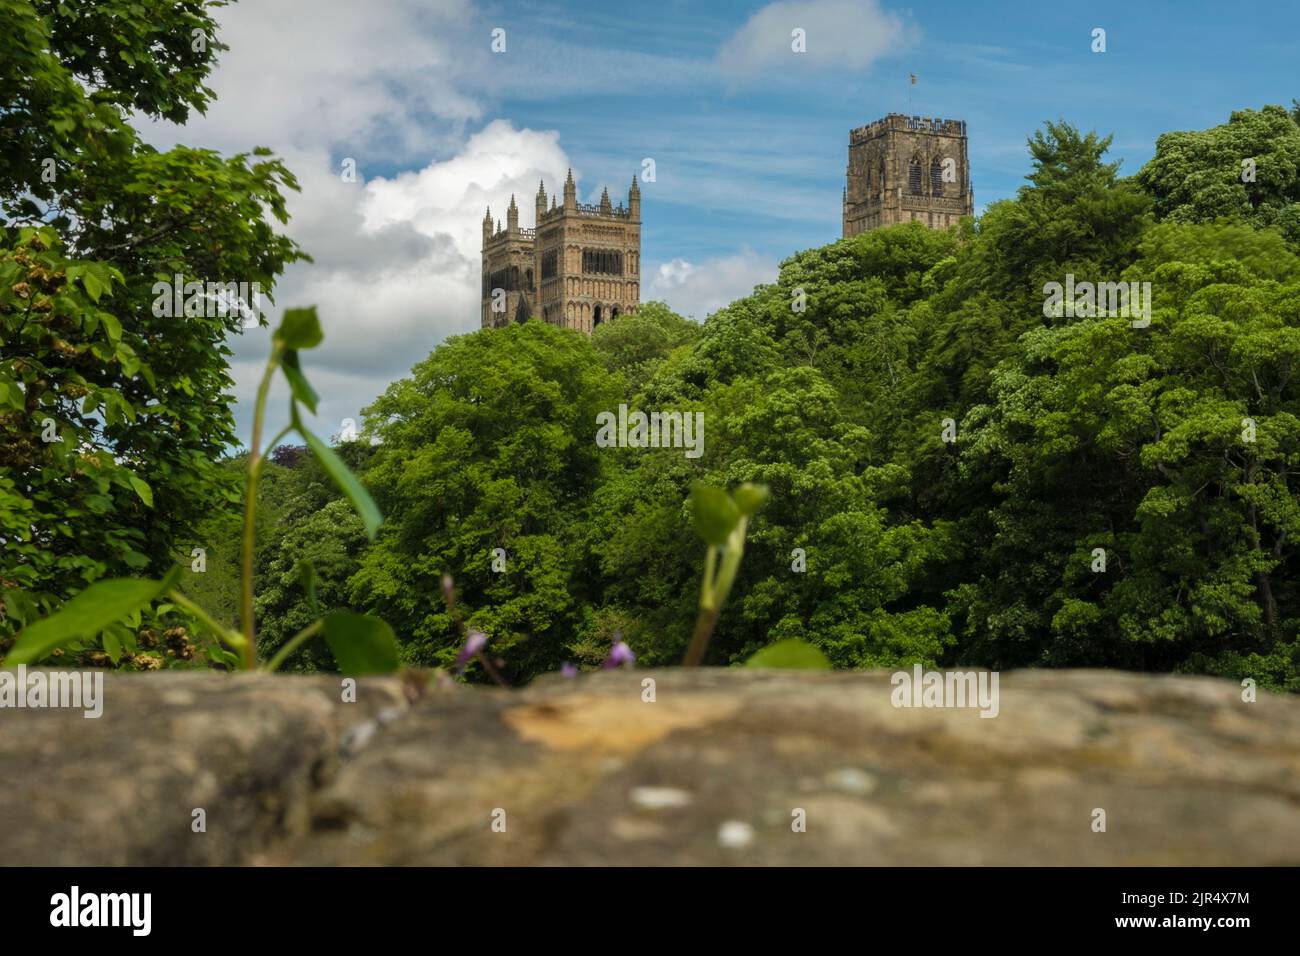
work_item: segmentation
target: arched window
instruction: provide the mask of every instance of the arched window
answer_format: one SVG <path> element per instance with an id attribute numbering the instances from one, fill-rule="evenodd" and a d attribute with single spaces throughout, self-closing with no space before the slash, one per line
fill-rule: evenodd
<path id="1" fill-rule="evenodd" d="M 909 174 L 908 178 L 909 188 L 909 192 L 914 195 L 922 195 L 922 178 L 923 172 L 921 163 L 917 157 L 913 157 L 909 164 Z"/>
<path id="2" fill-rule="evenodd" d="M 931 164 L 930 172 L 931 194 L 935 196 L 943 196 L 944 192 L 943 171 L 942 161 L 937 158 Z"/>
<path id="3" fill-rule="evenodd" d="M 600 305 L 595 305 L 593 313 L 593 327 L 602 324 L 602 309 Z"/>

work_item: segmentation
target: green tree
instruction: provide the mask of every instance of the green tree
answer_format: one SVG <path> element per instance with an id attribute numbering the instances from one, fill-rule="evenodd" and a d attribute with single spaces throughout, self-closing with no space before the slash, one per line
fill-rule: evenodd
<path id="1" fill-rule="evenodd" d="M 995 374 L 993 404 L 971 410 L 963 462 L 969 474 L 991 478 L 1000 500 L 992 515 L 996 535 L 983 548 L 980 578 L 956 594 L 964 634 L 1005 663 L 1100 664 L 1167 670 L 1195 655 L 1267 653 L 1298 624 L 1294 539 L 1300 528 L 1295 472 L 1300 456 L 1300 394 L 1293 373 L 1300 355 L 1300 286 L 1253 274 L 1236 255 L 1246 249 L 1267 275 L 1295 275 L 1298 261 L 1265 232 L 1252 241 L 1233 226 L 1165 226 L 1151 235 L 1132 274 L 1150 275 L 1156 299 L 1151 327 L 1135 328 L 1122 318 L 1091 319 L 1026 334 L 1020 354 L 1006 360 Z M 1180 250 L 1187 261 L 1161 260 L 1172 250 Z"/>
<path id="2" fill-rule="evenodd" d="M 700 331 L 700 325 L 671 311 L 665 303 L 652 301 L 641 305 L 635 313 L 621 316 L 619 321 L 601 324 L 593 331 L 592 344 L 609 370 L 623 373 L 629 395 L 636 394 L 674 351 L 685 348 L 696 339 Z"/>
<path id="3" fill-rule="evenodd" d="M 503 655 L 511 674 L 524 677 L 559 667 L 583 620 L 583 608 L 592 583 L 579 532 L 604 466 L 596 441 L 596 413 L 617 407 L 622 383 L 606 369 L 585 335 L 532 321 L 449 339 L 366 409 L 366 433 L 381 440 L 364 475 L 387 519 L 379 540 L 364 556 L 351 584 L 353 602 L 379 610 L 403 638 L 406 660 L 426 665 L 447 664 L 455 657 L 460 639 L 441 599 L 440 576 L 451 573 L 468 623 L 489 635 L 491 652 Z M 503 551 L 504 570 L 494 570 L 494 551 Z"/>
<path id="4" fill-rule="evenodd" d="M 150 0 L 80 4 L 0 0 L 6 43 L 0 66 L 0 412 L 0 519 L 6 544 L 0 566 L 11 625 L 106 574 L 162 573 L 200 516 L 230 504 L 217 461 L 234 438 L 226 339 L 242 327 L 240 311 L 156 308 L 156 282 L 256 282 L 269 297 L 276 276 L 301 253 L 273 224 L 287 219 L 282 189 L 297 187 L 291 174 L 265 151 L 231 157 L 181 146 L 162 153 L 143 142 L 128 121 L 131 112 L 179 122 L 208 103 L 212 93 L 202 84 L 221 46 L 215 38 L 214 2 Z"/>
<path id="5" fill-rule="evenodd" d="M 1280 105 L 1266 105 L 1262 109 L 1233 111 L 1227 123 L 1206 130 L 1165 133 L 1158 138 L 1155 155 L 1136 176 L 1137 180 L 1155 199 L 1155 211 L 1163 219 L 1175 222 L 1207 222 L 1221 218 L 1257 227 L 1277 226 L 1288 241 L 1300 244 L 1300 129 L 1295 116 Z"/>

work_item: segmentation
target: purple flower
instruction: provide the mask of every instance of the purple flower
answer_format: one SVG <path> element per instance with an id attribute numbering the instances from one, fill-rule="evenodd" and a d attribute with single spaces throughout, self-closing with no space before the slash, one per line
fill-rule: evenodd
<path id="1" fill-rule="evenodd" d="M 577 666 L 570 662 L 565 661 L 562 665 L 560 671 L 561 676 L 568 678 L 575 677 L 579 672 Z"/>
<path id="2" fill-rule="evenodd" d="M 618 639 L 614 644 L 608 656 L 602 664 L 602 669 L 613 669 L 623 664 L 630 664 L 634 662 L 636 657 L 626 643 Z"/>
<path id="3" fill-rule="evenodd" d="M 470 660 L 480 652 L 487 643 L 487 636 L 478 630 L 470 630 L 466 643 L 459 653 L 453 665 L 453 672 L 461 673 Z"/>

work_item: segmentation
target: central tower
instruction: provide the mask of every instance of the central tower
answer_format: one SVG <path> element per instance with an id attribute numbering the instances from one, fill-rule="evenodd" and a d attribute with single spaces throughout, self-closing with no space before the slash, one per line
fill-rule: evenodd
<path id="1" fill-rule="evenodd" d="M 498 326 L 535 317 L 552 324 L 591 333 L 596 326 L 635 311 L 639 303 L 640 215 L 640 190 L 634 176 L 626 204 L 612 205 L 606 188 L 598 204 L 578 204 L 571 169 L 564 184 L 562 204 L 552 195 L 548 208 L 544 183 L 538 185 L 535 229 L 520 229 L 513 195 L 507 215 L 506 229 L 494 228 L 489 209 L 484 219 L 482 265 L 483 290 L 481 326 Z"/>
<path id="2" fill-rule="evenodd" d="M 973 213 L 973 195 L 970 178 L 965 121 L 892 114 L 850 132 L 847 184 L 843 201 L 843 237 L 849 237 L 865 230 L 917 220 L 932 228 L 944 228 Z"/>

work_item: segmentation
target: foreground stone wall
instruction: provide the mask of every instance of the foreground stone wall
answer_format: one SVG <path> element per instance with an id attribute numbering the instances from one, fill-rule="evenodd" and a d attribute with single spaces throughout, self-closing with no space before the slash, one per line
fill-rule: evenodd
<path id="1" fill-rule="evenodd" d="M 1248 704 L 1230 681 L 1092 671 L 1028 671 L 1002 674 L 999 715 L 985 720 L 975 710 L 894 708 L 888 674 L 704 669 L 616 672 L 546 679 L 518 692 L 456 686 L 429 689 L 396 679 L 362 679 L 355 704 L 342 702 L 339 678 L 172 673 L 107 675 L 103 717 L 92 721 L 71 710 L 0 710 L 0 773 L 5 789 L 0 861 L 7 865 L 272 864 L 356 865 L 705 864 L 767 865 L 1062 864 L 1300 864 L 1300 700 L 1265 694 Z M 1094 832 L 1095 810 L 1105 810 L 1106 832 Z M 193 831 L 196 808 L 206 814 L 206 832 Z M 646 678 L 654 680 L 654 702 L 644 702 Z"/>

